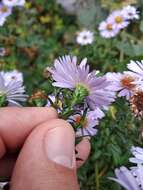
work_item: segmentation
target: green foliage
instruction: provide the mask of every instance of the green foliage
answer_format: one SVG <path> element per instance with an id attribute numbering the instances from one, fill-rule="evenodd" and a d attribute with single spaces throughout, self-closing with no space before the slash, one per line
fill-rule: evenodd
<path id="1" fill-rule="evenodd" d="M 107 1 L 103 0 L 93 1 L 93 4 L 79 8 L 76 15 L 69 15 L 58 5 L 52 0 L 36 0 L 27 2 L 24 8 L 18 9 L 16 8 L 3 27 L 0 27 L 0 47 L 5 47 L 7 52 L 6 56 L 0 58 L 0 70 L 5 70 L 18 69 L 24 73 L 25 85 L 28 93 L 32 94 L 33 91 L 41 89 L 48 93 L 52 92 L 52 86 L 50 82 L 48 83 L 43 74 L 44 70 L 47 66 L 52 66 L 54 58 L 66 54 L 77 55 L 80 59 L 87 57 L 92 69 L 100 70 L 103 73 L 111 71 L 122 71 L 126 70 L 126 65 L 131 59 L 138 60 L 143 59 L 143 13 L 142 15 L 143 5 L 142 1 L 126 1 L 126 4 L 130 3 L 138 3 L 135 5 L 139 8 L 141 17 L 140 20 L 133 22 L 127 29 L 122 31 L 118 36 L 112 39 L 104 39 L 100 37 L 97 26 L 108 14 L 112 10 L 122 7 L 125 2 L 121 1 Z M 107 177 L 112 176 L 115 168 L 123 165 L 127 165 L 130 154 L 130 147 L 133 145 L 142 145 L 142 139 L 140 135 L 142 126 L 141 123 L 135 120 L 130 111 L 130 107 L 123 99 L 119 99 L 107 112 L 107 116 L 101 121 L 99 128 L 99 132 L 96 137 L 91 140 L 92 146 L 92 152 L 88 161 L 79 171 L 79 179 L 81 190 L 122 190 L 119 186 L 113 182 L 110 182 Z M 85 27 L 92 29 L 95 33 L 95 40 L 92 45 L 82 46 L 77 45 L 75 40 L 76 32 Z M 38 100 L 35 104 L 41 105 Z"/>

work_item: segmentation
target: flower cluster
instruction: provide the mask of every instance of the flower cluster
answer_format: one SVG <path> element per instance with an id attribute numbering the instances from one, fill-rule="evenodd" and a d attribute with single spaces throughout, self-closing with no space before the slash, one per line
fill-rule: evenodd
<path id="1" fill-rule="evenodd" d="M 106 20 L 101 22 L 99 26 L 100 35 L 105 38 L 111 38 L 116 36 L 120 31 L 121 30 L 129 25 L 131 20 L 135 19 L 139 19 L 139 13 L 135 7 L 130 5 L 127 6 L 120 10 L 116 10 L 111 13 L 107 18 Z"/>
<path id="2" fill-rule="evenodd" d="M 0 2 L 0 26 L 4 26 L 3 25 L 5 22 L 7 17 L 12 14 L 12 11 L 13 7 L 18 6 L 23 6 L 25 4 L 25 0 L 2 0 L 2 2 Z"/>
<path id="3" fill-rule="evenodd" d="M 109 178 L 112 180 L 118 183 L 122 186 L 127 190 L 143 190 L 143 148 L 137 147 L 133 147 L 132 146 L 131 151 L 134 157 L 130 158 L 130 162 L 136 164 L 136 166 L 130 167 L 130 169 L 127 168 L 123 166 L 118 169 L 115 170 L 115 172 L 116 178 Z"/>
<path id="4" fill-rule="evenodd" d="M 87 63 L 87 58 L 83 59 L 79 65 L 77 61 L 77 57 L 64 56 L 56 59 L 54 63 L 54 67 L 49 70 L 52 76 L 53 82 L 53 86 L 61 89 L 65 89 L 67 94 L 69 94 L 70 101 L 65 101 L 66 98 L 64 93 L 60 92 L 60 101 L 62 106 L 63 106 L 61 111 L 62 116 L 69 120 L 75 128 L 77 136 L 93 136 L 97 133 L 97 129 L 94 127 L 99 124 L 99 119 L 105 116 L 103 110 L 107 109 L 110 104 L 115 100 L 115 94 L 110 88 L 111 82 L 107 80 L 106 76 L 102 76 L 98 77 L 96 71 L 90 72 L 89 67 Z M 60 111 L 61 107 L 58 106 Z M 54 100 L 58 98 L 54 98 Z"/>

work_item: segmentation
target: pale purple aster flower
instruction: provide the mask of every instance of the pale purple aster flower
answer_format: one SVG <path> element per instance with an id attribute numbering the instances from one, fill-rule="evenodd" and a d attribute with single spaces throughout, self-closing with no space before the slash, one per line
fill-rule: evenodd
<path id="1" fill-rule="evenodd" d="M 135 61 L 131 60 L 129 64 L 127 64 L 127 68 L 136 75 L 140 78 L 142 78 L 143 80 L 143 60 L 139 61 Z"/>
<path id="2" fill-rule="evenodd" d="M 25 90 L 23 86 L 21 81 L 13 81 L 9 82 L 6 86 L 5 83 L 5 81 L 1 73 L 0 74 L 0 94 L 1 96 L 5 96 L 10 106 L 11 105 L 20 105 L 19 102 L 23 102 L 26 101 L 27 97 L 28 96 L 24 94 L 25 92 Z"/>
<path id="3" fill-rule="evenodd" d="M 0 3 L 0 18 L 3 17 L 9 17 L 7 16 L 11 15 L 12 11 L 12 8 L 4 5 L 5 4 Z"/>
<path id="4" fill-rule="evenodd" d="M 114 25 L 114 23 L 107 20 L 106 21 L 102 21 L 100 24 L 98 30 L 99 28 L 100 34 L 101 36 L 105 38 L 110 38 L 114 37 L 118 34 L 120 30 Z"/>
<path id="5" fill-rule="evenodd" d="M 131 20 L 135 19 L 139 19 L 139 11 L 137 11 L 137 8 L 133 6 L 129 5 L 125 7 L 122 9 L 123 16 L 124 14 L 125 19 Z"/>
<path id="6" fill-rule="evenodd" d="M 132 146 L 131 151 L 134 157 L 131 157 L 129 160 L 130 162 L 138 164 L 143 164 L 143 148 L 139 147 L 136 147 Z"/>
<path id="7" fill-rule="evenodd" d="M 94 136 L 96 135 L 98 130 L 97 131 L 96 127 L 99 123 L 99 121 L 97 119 L 93 118 L 93 112 L 92 114 L 89 110 L 89 113 L 88 111 L 85 117 L 83 122 L 82 120 L 83 127 L 82 125 L 82 127 L 77 129 L 76 133 L 76 137 L 90 136 Z M 70 117 L 69 120 L 70 122 L 71 120 L 76 124 L 80 124 L 81 122 L 82 117 L 83 113 L 83 110 L 80 114 L 76 114 Z"/>
<path id="8" fill-rule="evenodd" d="M 23 83 L 23 74 L 20 72 L 16 70 L 12 70 L 14 71 L 2 72 L 4 71 L 0 72 L 2 75 L 5 81 L 5 85 L 7 85 L 9 82 L 14 81 L 19 81 Z"/>
<path id="9" fill-rule="evenodd" d="M 118 92 L 118 96 L 121 97 L 126 97 L 127 100 L 129 100 L 132 96 L 134 94 L 134 90 L 136 90 L 137 86 L 135 83 L 135 82 L 137 79 L 137 78 L 134 74 L 130 72 L 118 73 L 110 73 L 110 72 L 106 74 L 107 80 L 109 80 L 111 83 L 111 89 L 114 89 L 114 91 Z"/>
<path id="10" fill-rule="evenodd" d="M 129 64 L 128 63 L 127 67 L 130 71 L 130 73 L 131 73 L 137 77 L 139 79 L 134 83 L 139 86 L 138 87 L 141 91 L 143 88 L 143 60 L 139 61 L 135 61 L 131 60 Z"/>
<path id="11" fill-rule="evenodd" d="M 80 32 L 78 32 L 76 39 L 77 43 L 81 45 L 85 45 L 92 44 L 94 40 L 94 33 L 88 30 L 84 30 Z"/>
<path id="12" fill-rule="evenodd" d="M 103 111 L 97 107 L 95 110 L 91 111 L 90 112 L 90 117 L 93 121 L 94 120 L 102 119 L 105 115 Z"/>
<path id="13" fill-rule="evenodd" d="M 133 176 L 132 172 L 128 169 L 125 167 L 123 166 L 118 169 L 115 169 L 115 172 L 116 178 L 111 177 L 108 179 L 110 179 L 118 183 L 122 186 L 127 190 L 142 190 L 140 186 L 139 187 L 137 180 L 136 181 L 136 177 Z"/>
<path id="14" fill-rule="evenodd" d="M 64 56 L 60 58 L 55 60 L 54 64 L 54 68 L 50 70 L 50 71 L 55 82 L 53 82 L 53 86 L 59 87 L 62 88 L 67 88 L 73 90 L 80 86 L 81 87 L 85 89 L 88 93 L 87 97 L 86 98 L 86 102 L 90 107 L 93 110 L 98 107 L 100 108 L 104 106 L 108 106 L 111 102 L 113 102 L 115 98 L 115 94 L 109 90 L 108 91 L 108 87 L 110 84 L 109 80 L 108 82 L 105 76 L 101 77 L 97 77 L 94 72 L 89 73 L 89 65 L 86 64 L 87 60 L 86 58 L 81 61 L 80 65 L 77 65 L 77 57 Z"/>
<path id="15" fill-rule="evenodd" d="M 117 11 L 113 11 L 109 17 L 107 19 L 108 22 L 113 23 L 114 27 L 119 28 L 117 29 L 122 29 L 128 26 L 129 25 L 129 21 L 127 21 L 127 18 L 126 20 L 123 14 L 122 10 L 115 10 Z"/>
<path id="16" fill-rule="evenodd" d="M 9 7 L 18 6 L 24 6 L 25 2 L 25 0 L 2 0 L 2 3 L 7 6 Z"/>
<path id="17" fill-rule="evenodd" d="M 136 165 L 138 166 L 132 167 L 130 169 L 131 171 L 134 177 L 135 177 L 138 184 L 141 189 L 142 190 L 143 190 L 143 166 L 140 164 Z"/>

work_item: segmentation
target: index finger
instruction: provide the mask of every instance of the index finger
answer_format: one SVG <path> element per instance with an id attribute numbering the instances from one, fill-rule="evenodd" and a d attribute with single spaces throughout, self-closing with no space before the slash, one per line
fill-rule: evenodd
<path id="1" fill-rule="evenodd" d="M 11 107 L 7 108 L 1 108 L 0 111 L 0 158 L 3 156 L 6 151 L 6 149 L 10 150 L 14 150 L 21 146 L 26 138 L 32 130 L 34 128 L 38 125 L 48 120 L 50 120 L 56 118 L 57 118 L 57 113 L 53 108 L 49 108 L 45 107 L 46 108 L 40 107 L 42 108 L 34 107 L 19 108 L 17 107 Z"/>

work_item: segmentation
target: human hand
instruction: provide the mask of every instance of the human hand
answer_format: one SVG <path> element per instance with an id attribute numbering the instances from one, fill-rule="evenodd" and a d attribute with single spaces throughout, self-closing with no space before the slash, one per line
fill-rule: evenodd
<path id="1" fill-rule="evenodd" d="M 7 178 L 11 178 L 10 190 L 73 190 L 79 190 L 76 173 L 76 169 L 82 165 L 86 160 L 90 152 L 90 144 L 87 139 L 83 139 L 76 147 L 78 153 L 75 157 L 75 135 L 71 126 L 65 121 L 58 118 L 56 111 L 52 108 L 13 108 L 1 108 L 0 111 L 0 177 Z M 76 156 L 83 160 L 76 161 Z"/>

